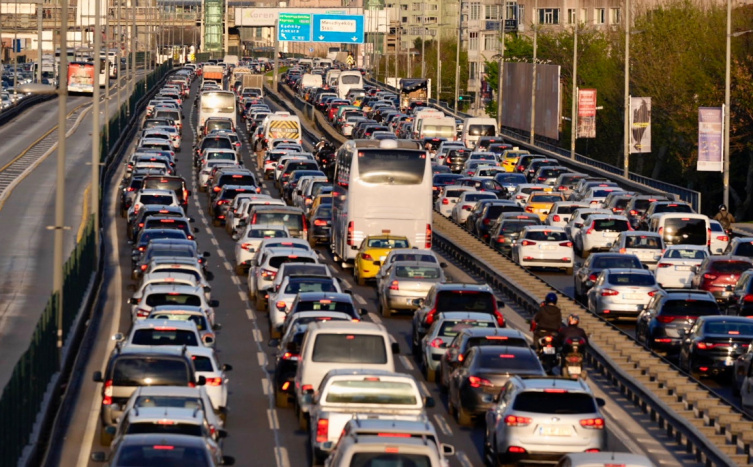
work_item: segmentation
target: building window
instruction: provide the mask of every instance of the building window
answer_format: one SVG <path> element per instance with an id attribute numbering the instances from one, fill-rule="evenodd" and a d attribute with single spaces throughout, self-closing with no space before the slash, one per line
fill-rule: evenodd
<path id="1" fill-rule="evenodd" d="M 479 47 L 478 32 L 470 32 L 469 35 L 469 43 L 468 50 L 478 50 Z"/>
<path id="2" fill-rule="evenodd" d="M 422 4 L 418 3 L 413 3 L 411 6 L 411 10 L 414 11 L 421 11 L 422 9 Z"/>
<path id="3" fill-rule="evenodd" d="M 538 9 L 538 22 L 541 24 L 559 24 L 559 9 L 553 8 L 547 8 L 543 9 Z"/>
<path id="4" fill-rule="evenodd" d="M 469 79 L 473 80 L 477 79 L 477 63 L 475 62 L 469 62 Z"/>
<path id="5" fill-rule="evenodd" d="M 408 5 L 406 4 L 400 4 L 400 10 L 403 11 L 408 11 Z"/>
<path id="6" fill-rule="evenodd" d="M 498 18 L 498 6 L 496 5 L 485 5 L 485 19 L 488 20 L 497 20 Z"/>
<path id="7" fill-rule="evenodd" d="M 402 17 L 401 19 L 401 23 L 406 24 L 408 24 L 408 17 Z"/>
<path id="8" fill-rule="evenodd" d="M 481 7 L 480 3 L 472 3 L 470 7 L 470 20 L 479 20 L 480 18 Z"/>
<path id="9" fill-rule="evenodd" d="M 525 10 L 525 6 L 523 5 L 518 5 L 518 23 L 520 24 L 524 24 L 525 22 L 525 16 L 524 14 Z"/>
<path id="10" fill-rule="evenodd" d="M 594 11 L 594 23 L 597 24 L 604 24 L 605 22 L 605 9 L 603 8 L 596 8 Z"/>
<path id="11" fill-rule="evenodd" d="M 429 7 L 425 9 L 427 10 L 432 11 L 438 11 L 438 5 L 436 4 L 429 4 L 424 6 Z"/>
<path id="12" fill-rule="evenodd" d="M 424 21 L 425 24 L 437 24 L 437 17 L 426 17 Z"/>
<path id="13" fill-rule="evenodd" d="M 495 51 L 499 48 L 500 42 L 496 34 L 488 34 L 484 36 L 484 50 Z"/>
<path id="14" fill-rule="evenodd" d="M 576 10 L 574 9 L 568 9 L 568 24 L 575 24 L 576 22 Z"/>
<path id="15" fill-rule="evenodd" d="M 513 2 L 506 2 L 506 12 L 504 12 L 505 18 L 499 18 L 502 19 L 512 20 L 517 18 L 516 13 L 516 12 L 518 8 L 517 3 Z"/>
<path id="16" fill-rule="evenodd" d="M 588 22 L 587 8 L 583 8 L 581 9 L 580 22 L 584 23 Z"/>
<path id="17" fill-rule="evenodd" d="M 621 12 L 620 8 L 611 8 L 610 11 L 610 24 L 619 24 L 621 21 Z"/>

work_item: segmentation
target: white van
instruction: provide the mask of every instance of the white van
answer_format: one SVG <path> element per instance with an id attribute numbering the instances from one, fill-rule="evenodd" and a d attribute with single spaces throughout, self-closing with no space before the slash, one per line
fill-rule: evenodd
<path id="1" fill-rule="evenodd" d="M 442 111 L 435 109 L 424 109 L 426 110 L 421 110 L 415 113 L 411 133 L 414 139 L 418 138 L 420 126 L 421 121 L 426 118 L 441 118 L 446 116 Z"/>
<path id="2" fill-rule="evenodd" d="M 665 245 L 677 245 L 681 244 L 690 245 L 709 245 L 711 240 L 711 229 L 709 217 L 701 214 L 685 213 L 661 213 L 652 215 L 648 221 L 648 230 L 659 233 L 663 238 Z"/>
<path id="3" fill-rule="evenodd" d="M 335 69 L 330 69 L 327 73 L 324 81 L 325 85 L 331 86 L 335 86 L 337 83 L 337 79 L 339 76 L 341 72 L 341 70 Z"/>
<path id="4" fill-rule="evenodd" d="M 307 73 L 301 77 L 300 89 L 304 89 L 310 87 L 315 87 L 320 88 L 323 84 L 323 80 L 321 75 L 318 75 Z"/>
<path id="5" fill-rule="evenodd" d="M 363 77 L 359 71 L 342 71 L 337 78 L 337 89 L 338 97 L 344 100 L 351 89 L 363 89 Z"/>
<path id="6" fill-rule="evenodd" d="M 319 387 L 322 380 L 329 371 L 338 369 L 357 368 L 363 370 L 380 370 L 395 372 L 395 354 L 399 354 L 399 345 L 392 339 L 385 326 L 369 322 L 328 321 L 309 324 L 299 354 L 299 361 L 295 378 L 295 408 L 302 426 L 305 426 L 305 415 L 309 410 L 313 395 Z"/>
<path id="7" fill-rule="evenodd" d="M 265 147 L 270 142 L 275 139 L 297 140 L 299 144 L 303 144 L 302 139 L 301 123 L 299 117 L 288 114 L 282 115 L 275 113 L 267 116 L 263 122 L 263 142 Z"/>
<path id="8" fill-rule="evenodd" d="M 461 137 L 461 140 L 465 143 L 466 147 L 474 148 L 479 137 L 486 136 L 495 137 L 493 136 L 498 136 L 499 129 L 496 119 L 492 118 L 469 118 L 465 120 Z"/>
<path id="9" fill-rule="evenodd" d="M 430 116 L 423 119 L 418 123 L 418 133 L 417 138 L 420 139 L 428 137 L 433 138 L 445 138 L 449 141 L 453 141 L 456 140 L 456 128 L 455 119 L 452 117 L 442 117 L 438 118 Z"/>
<path id="10" fill-rule="evenodd" d="M 320 59 L 318 65 L 319 67 L 324 68 L 331 68 L 333 65 L 333 61 L 329 59 Z"/>

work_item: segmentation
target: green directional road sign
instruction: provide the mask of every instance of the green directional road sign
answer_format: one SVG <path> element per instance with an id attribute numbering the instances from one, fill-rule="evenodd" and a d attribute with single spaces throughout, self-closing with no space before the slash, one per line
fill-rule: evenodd
<path id="1" fill-rule="evenodd" d="M 279 13 L 278 30 L 278 41 L 303 42 L 311 41 L 311 27 L 312 19 L 310 14 L 292 13 Z"/>

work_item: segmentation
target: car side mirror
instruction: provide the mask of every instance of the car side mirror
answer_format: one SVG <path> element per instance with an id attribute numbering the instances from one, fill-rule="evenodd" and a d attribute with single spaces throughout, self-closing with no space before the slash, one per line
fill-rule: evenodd
<path id="1" fill-rule="evenodd" d="M 596 401 L 599 408 L 603 407 L 606 405 L 606 401 L 602 398 L 596 398 Z"/>
<path id="2" fill-rule="evenodd" d="M 442 443 L 441 445 L 444 456 L 454 456 L 455 454 L 455 449 L 453 445 Z"/>
<path id="3" fill-rule="evenodd" d="M 225 465 L 230 466 L 235 465 L 235 458 L 231 456 L 223 456 L 222 459 L 222 465 Z"/>
<path id="4" fill-rule="evenodd" d="M 98 382 L 103 382 L 103 376 L 101 371 L 97 371 L 93 373 L 92 378 L 93 382 L 100 383 Z"/>
<path id="5" fill-rule="evenodd" d="M 206 380 L 205 376 L 199 376 L 196 384 L 198 386 L 202 386 L 206 385 Z"/>
<path id="6" fill-rule="evenodd" d="M 426 396 L 425 398 L 424 396 L 424 405 L 426 408 L 430 408 L 435 407 L 435 400 L 434 398 L 430 396 Z"/>
<path id="7" fill-rule="evenodd" d="M 122 332 L 118 332 L 118 333 L 113 334 L 111 339 L 119 343 L 124 341 L 125 339 L 125 337 Z"/>
<path id="8" fill-rule="evenodd" d="M 497 307 L 500 308 L 504 308 L 505 306 L 504 302 L 501 300 L 497 300 Z"/>
<path id="9" fill-rule="evenodd" d="M 396 355 L 400 354 L 400 348 L 399 343 L 395 342 L 393 342 L 392 344 L 391 342 L 391 347 L 392 353 Z"/>
<path id="10" fill-rule="evenodd" d="M 440 262 L 439 264 L 441 268 L 447 268 L 448 266 L 448 264 L 444 262 Z"/>
<path id="11" fill-rule="evenodd" d="M 105 452 L 99 451 L 97 452 L 93 452 L 90 457 L 90 458 L 92 462 L 103 463 L 107 461 L 107 455 Z"/>
<path id="12" fill-rule="evenodd" d="M 227 437 L 228 434 L 226 430 L 222 429 L 218 429 L 217 431 L 217 435 L 219 439 L 223 439 Z"/>
<path id="13" fill-rule="evenodd" d="M 220 306 L 220 304 L 219 300 L 213 299 L 208 302 L 208 305 L 213 308 L 216 307 Z"/>
<path id="14" fill-rule="evenodd" d="M 362 315 L 367 315 L 368 312 L 366 308 L 360 308 L 359 311 L 359 315 L 364 316 Z"/>
<path id="15" fill-rule="evenodd" d="M 206 251 L 201 255 L 205 258 L 207 258 L 211 256 L 211 253 L 207 251 Z"/>

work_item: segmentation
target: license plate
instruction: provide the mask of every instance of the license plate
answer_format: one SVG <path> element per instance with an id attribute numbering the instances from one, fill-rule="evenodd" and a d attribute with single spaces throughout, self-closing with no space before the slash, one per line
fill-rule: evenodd
<path id="1" fill-rule="evenodd" d="M 728 358 L 724 361 L 724 365 L 727 366 L 732 366 L 734 363 L 734 359 L 730 358 Z"/>
<path id="2" fill-rule="evenodd" d="M 544 354 L 555 354 L 556 350 L 554 347 L 544 347 L 543 350 Z"/>
<path id="3" fill-rule="evenodd" d="M 557 248 L 553 245 L 540 245 L 540 249 L 543 250 L 554 250 Z"/>
<path id="4" fill-rule="evenodd" d="M 568 372 L 572 375 L 576 375 L 581 373 L 582 369 L 580 366 L 568 366 Z"/>
<path id="5" fill-rule="evenodd" d="M 603 232 L 602 235 L 604 237 L 611 237 L 612 235 L 612 234 L 607 232 Z"/>
<path id="6" fill-rule="evenodd" d="M 622 295 L 624 298 L 630 300 L 638 300 L 642 298 L 643 298 L 641 294 L 630 293 Z"/>
<path id="7" fill-rule="evenodd" d="M 571 432 L 569 427 L 548 427 L 544 426 L 539 428 L 539 434 L 543 436 L 570 436 Z"/>
<path id="8" fill-rule="evenodd" d="M 693 268 L 690 266 L 675 266 L 675 270 L 678 271 L 689 271 Z"/>

